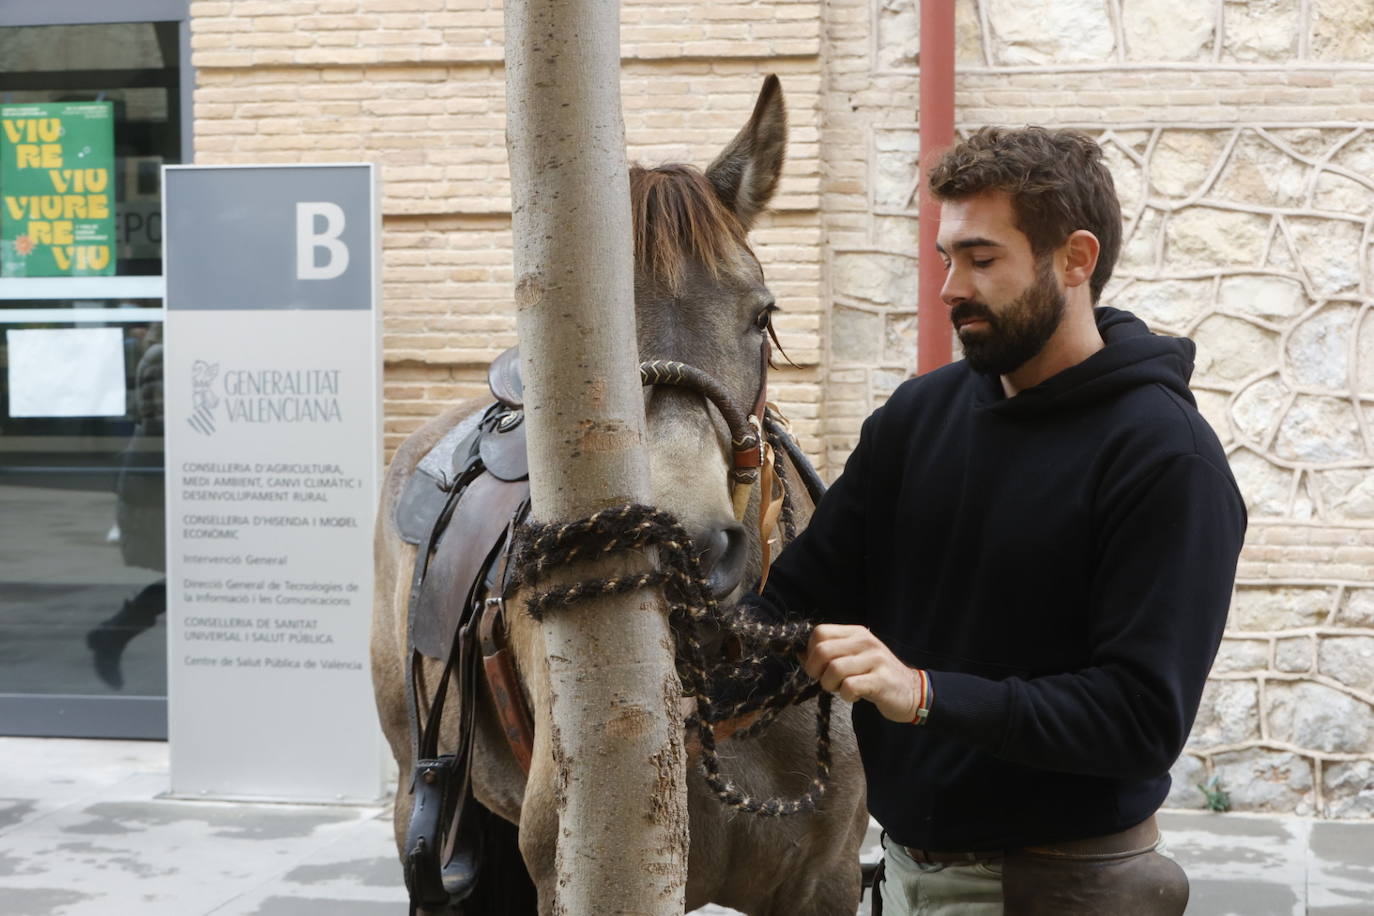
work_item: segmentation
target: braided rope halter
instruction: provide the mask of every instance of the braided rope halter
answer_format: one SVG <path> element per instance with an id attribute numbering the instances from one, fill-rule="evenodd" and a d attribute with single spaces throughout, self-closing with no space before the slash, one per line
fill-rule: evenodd
<path id="1" fill-rule="evenodd" d="M 565 524 L 524 523 L 518 531 L 518 546 L 512 560 L 512 584 L 533 585 L 553 569 L 576 559 L 656 547 L 659 567 L 642 573 L 594 579 L 535 592 L 525 606 L 536 620 L 576 602 L 653 587 L 662 588 L 678 644 L 678 672 L 684 695 L 694 699 L 698 710 L 685 723 L 698 731 L 706 783 L 726 806 L 750 814 L 776 818 L 815 810 L 828 787 L 832 759 L 830 737 L 832 697 L 819 689 L 795 660 L 808 643 L 812 625 L 804 621 L 768 623 L 745 605 L 722 607 L 713 597 L 688 533 L 673 515 L 641 504 L 626 504 Z M 804 794 L 796 798 L 754 798 L 722 772 L 714 727 L 721 722 L 759 713 L 759 718 L 735 734 L 743 739 L 761 734 L 787 707 L 818 695 L 816 771 Z M 769 350 L 766 336 L 761 351 L 761 384 L 752 413 L 745 415 L 734 406 L 724 388 L 706 372 L 681 362 L 657 360 L 641 364 L 641 381 L 646 385 L 667 384 L 693 388 L 717 407 L 729 428 L 732 442 L 731 499 L 736 519 L 742 520 L 768 450 L 783 449 L 795 458 L 801 452 L 789 441 L 785 425 L 769 414 L 765 406 Z M 762 685 L 780 661 L 787 668 L 783 680 L 772 690 L 747 690 L 745 699 L 723 706 L 712 699 L 712 684 Z M 710 662 L 700 634 L 712 629 L 736 638 L 742 649 L 740 659 Z M 795 532 L 791 495 L 784 486 L 782 501 L 783 534 L 789 541 Z M 814 500 L 819 494 L 807 479 Z"/>
<path id="2" fill-rule="evenodd" d="M 695 699 L 698 712 L 686 723 L 698 731 L 706 782 L 724 805 L 751 814 L 774 817 L 814 811 L 828 786 L 831 763 L 830 736 L 831 696 L 820 691 L 798 666 L 793 668 L 779 687 L 727 706 L 717 706 L 711 695 L 711 684 L 726 680 L 745 684 L 762 682 L 769 664 L 780 655 L 790 658 L 805 647 L 812 627 L 808 622 L 766 623 L 739 604 L 724 609 L 714 600 L 685 530 L 670 514 L 643 505 L 629 504 L 601 511 L 569 524 L 526 524 L 520 531 L 520 544 L 513 559 L 516 581 L 531 585 L 553 569 L 577 557 L 603 556 L 612 552 L 657 547 L 660 567 L 643 573 L 586 580 L 570 585 L 537 591 L 525 605 L 535 620 L 579 601 L 652 587 L 662 587 L 679 645 L 678 668 L 684 694 Z M 755 799 L 722 773 L 716 742 L 715 724 L 759 711 L 761 718 L 736 734 L 743 738 L 759 734 L 784 708 L 817 694 L 817 764 L 807 791 L 796 799 Z M 699 634 L 712 627 L 736 637 L 746 649 L 740 660 L 709 663 Z"/>

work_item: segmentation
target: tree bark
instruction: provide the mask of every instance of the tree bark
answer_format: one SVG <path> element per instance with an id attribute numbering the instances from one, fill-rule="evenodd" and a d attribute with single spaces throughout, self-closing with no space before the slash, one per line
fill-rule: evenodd
<path id="1" fill-rule="evenodd" d="M 635 330 L 632 226 L 619 87 L 619 0 L 508 0 L 505 6 L 508 119 L 507 140 L 511 174 L 517 317 L 524 375 L 533 516 L 538 521 L 572 520 L 609 506 L 651 500 Z M 541 882 L 541 892 L 555 886 L 554 913 L 682 914 L 684 904 L 688 842 L 684 755 L 671 631 L 659 595 L 642 593 L 585 602 L 549 615 L 542 627 L 549 664 L 545 675 L 550 708 L 547 753 L 535 764 L 526 797 L 552 798 L 557 820 L 556 882 Z M 568 581 L 642 568 L 644 559 L 581 564 L 565 572 Z"/>

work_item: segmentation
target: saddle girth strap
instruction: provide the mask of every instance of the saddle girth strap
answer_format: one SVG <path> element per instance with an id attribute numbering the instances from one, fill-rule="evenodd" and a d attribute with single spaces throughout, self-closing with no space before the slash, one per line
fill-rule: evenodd
<path id="1" fill-rule="evenodd" d="M 534 729 L 532 716 L 525 701 L 520 681 L 507 640 L 504 599 L 498 596 L 487 597 L 479 628 L 479 637 L 486 680 L 502 729 L 511 750 L 523 772 L 528 776 L 533 758 Z"/>
<path id="2" fill-rule="evenodd" d="M 528 496 L 517 509 L 506 527 L 499 558 L 486 572 L 486 599 L 478 627 L 479 642 L 487 684 L 502 730 L 513 755 L 524 773 L 528 775 L 533 759 L 534 724 L 532 715 L 526 702 L 514 656 L 508 644 L 509 633 L 505 613 L 505 599 L 511 592 L 511 556 L 514 549 L 516 527 L 523 522 L 529 511 L 530 502 Z"/>

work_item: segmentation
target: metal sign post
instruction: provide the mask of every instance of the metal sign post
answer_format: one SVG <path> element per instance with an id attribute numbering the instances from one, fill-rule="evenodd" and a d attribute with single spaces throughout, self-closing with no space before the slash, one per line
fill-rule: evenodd
<path id="1" fill-rule="evenodd" d="M 164 171 L 166 302 L 164 385 L 166 453 L 171 790 L 175 795 L 308 801 L 375 800 L 383 790 L 382 745 L 370 683 L 368 649 L 372 596 L 372 534 L 381 468 L 381 361 L 378 300 L 380 234 L 377 180 L 372 165 L 169 167 Z"/>

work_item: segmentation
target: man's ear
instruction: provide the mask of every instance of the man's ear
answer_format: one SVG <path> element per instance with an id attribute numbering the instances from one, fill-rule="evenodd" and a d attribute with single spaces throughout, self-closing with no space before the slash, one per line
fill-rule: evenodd
<path id="1" fill-rule="evenodd" d="M 1076 287 L 1090 282 L 1097 264 L 1100 250 L 1100 242 L 1091 231 L 1079 229 L 1070 234 L 1061 249 L 1064 260 L 1064 280 L 1066 287 Z"/>
<path id="2" fill-rule="evenodd" d="M 721 201 L 734 212 L 746 230 L 766 207 L 778 185 L 785 156 L 787 131 L 786 112 L 779 81 L 776 75 L 769 75 L 765 80 L 750 120 L 709 166 L 705 173 Z"/>

